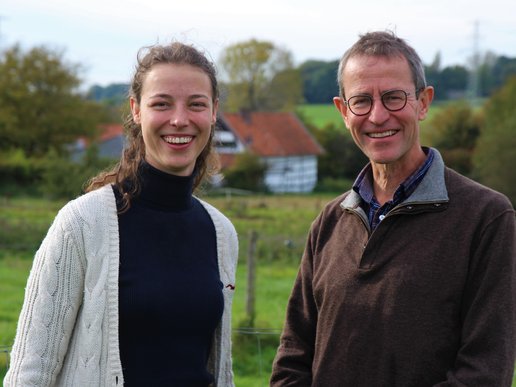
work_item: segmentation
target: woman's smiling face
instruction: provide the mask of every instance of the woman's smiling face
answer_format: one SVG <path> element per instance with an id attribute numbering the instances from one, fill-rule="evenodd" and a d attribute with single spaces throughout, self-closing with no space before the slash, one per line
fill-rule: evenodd
<path id="1" fill-rule="evenodd" d="M 185 176 L 191 175 L 195 167 L 196 160 L 208 143 L 216 120 L 218 101 L 213 101 L 212 88 L 209 76 L 198 67 L 185 64 L 170 64 L 164 63 L 154 65 L 150 71 L 146 74 L 142 85 L 141 98 L 139 104 L 134 98 L 130 99 L 131 111 L 135 122 L 140 125 L 145 146 L 145 160 L 154 167 L 164 172 L 176 175 Z"/>

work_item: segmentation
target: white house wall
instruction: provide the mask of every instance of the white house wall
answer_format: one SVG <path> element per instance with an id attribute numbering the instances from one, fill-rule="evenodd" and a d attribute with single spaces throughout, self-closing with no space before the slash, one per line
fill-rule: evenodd
<path id="1" fill-rule="evenodd" d="M 285 193 L 289 192 L 296 193 L 307 193 L 312 192 L 317 182 L 317 156 L 290 156 L 288 157 L 269 157 L 261 159 L 267 164 L 267 169 L 265 177 L 265 184 L 270 191 L 276 193 Z"/>
<path id="2" fill-rule="evenodd" d="M 245 151 L 245 148 L 232 132 L 219 130 L 216 130 L 214 134 L 214 142 L 216 149 L 220 153 L 224 153 L 228 154 L 241 153 Z"/>

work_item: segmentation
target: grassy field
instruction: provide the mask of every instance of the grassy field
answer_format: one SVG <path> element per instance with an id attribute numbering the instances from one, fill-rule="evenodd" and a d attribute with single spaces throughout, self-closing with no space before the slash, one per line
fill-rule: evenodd
<path id="1" fill-rule="evenodd" d="M 337 127 L 344 127 L 343 121 L 338 111 L 333 104 L 303 104 L 305 105 L 300 105 L 295 109 L 300 115 L 308 120 L 312 124 L 319 128 L 323 128 L 329 124 L 333 124 Z"/>
<path id="2" fill-rule="evenodd" d="M 218 198 L 205 198 L 231 218 L 239 234 L 240 253 L 233 313 L 233 355 L 236 387 L 263 387 L 267 386 L 289 295 L 295 276 L 309 226 L 319 211 L 334 195 L 312 196 L 265 196 Z M 7 357 L 5 350 L 11 345 L 14 337 L 18 314 L 22 304 L 24 288 L 34 252 L 43 237 L 54 216 L 63 203 L 43 200 L 11 198 L 0 202 L 0 224 L 2 228 L 0 235 L 0 321 L 0 353 L 0 381 L 5 374 Z M 246 309 L 248 239 L 253 230 L 259 234 L 256 248 L 257 268 L 255 291 L 255 323 L 253 327 L 249 327 Z"/>
<path id="3" fill-rule="evenodd" d="M 297 270 L 298 263 L 304 246 L 306 233 L 313 219 L 331 196 L 252 196 L 254 197 L 206 198 L 232 219 L 239 235 L 240 255 L 233 312 L 234 344 L 234 365 L 236 382 L 239 387 L 252 387 L 267 386 L 273 360 L 283 322 L 286 304 Z M 7 359 L 5 349 L 11 345 L 14 337 L 18 315 L 22 305 L 24 288 L 34 253 L 58 210 L 65 203 L 34 199 L 13 198 L 0 200 L 0 223 L 2 230 L 0 237 L 0 320 L 0 352 L 0 377 L 0 381 L 5 372 Z M 257 269 L 255 287 L 255 323 L 253 327 L 249 326 L 246 310 L 248 237 L 253 230 L 259 234 L 256 249 Z"/>

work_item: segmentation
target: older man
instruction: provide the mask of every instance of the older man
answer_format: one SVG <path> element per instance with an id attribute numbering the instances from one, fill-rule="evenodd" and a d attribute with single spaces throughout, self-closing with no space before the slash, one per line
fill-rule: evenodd
<path id="1" fill-rule="evenodd" d="M 337 386 L 342 387 L 407 386 L 511 386 L 514 366 L 516 341 L 516 233 L 514 209 L 506 197 L 447 168 L 437 150 L 420 146 L 419 123 L 426 116 L 434 95 L 434 89 L 426 84 L 423 65 L 415 50 L 391 32 L 372 32 L 362 36 L 342 57 L 338 73 L 340 95 L 333 100 L 356 144 L 370 160 L 357 178 L 351 190 L 328 204 L 312 225 L 298 275 L 288 304 L 286 320 L 271 378 L 271 386 Z"/>

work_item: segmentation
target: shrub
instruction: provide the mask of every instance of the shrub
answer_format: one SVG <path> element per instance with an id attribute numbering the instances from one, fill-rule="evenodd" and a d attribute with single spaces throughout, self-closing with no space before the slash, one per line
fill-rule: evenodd
<path id="1" fill-rule="evenodd" d="M 266 165 L 262 162 L 258 156 L 247 152 L 236 155 L 236 161 L 234 165 L 224 172 L 225 178 L 225 185 L 230 187 L 248 190 L 258 192 L 265 192 L 264 177 L 266 170 Z"/>
<path id="2" fill-rule="evenodd" d="M 42 164 L 41 159 L 31 158 L 27 157 L 23 150 L 16 148 L 0 152 L 0 176 L 2 176 L 0 187 L 0 193 L 4 195 L 11 196 L 29 192 L 41 180 L 42 168 Z"/>
<path id="3" fill-rule="evenodd" d="M 483 119 L 481 112 L 475 110 L 465 101 L 459 101 L 450 104 L 439 110 L 425 126 L 425 134 L 430 145 L 436 147 L 441 153 L 446 165 L 463 174 L 470 175 L 472 168 L 472 160 L 473 150 L 476 145 Z"/>
<path id="4" fill-rule="evenodd" d="M 40 191 L 47 197 L 53 199 L 61 198 L 62 199 L 71 199 L 83 193 L 83 188 L 85 184 L 90 178 L 109 166 L 113 161 L 109 159 L 102 159 L 97 156 L 97 149 L 92 146 L 88 150 L 84 159 L 79 162 L 71 161 L 68 157 L 60 156 L 54 151 L 49 152 L 44 165 L 43 177 L 42 182 L 39 187 Z"/>

